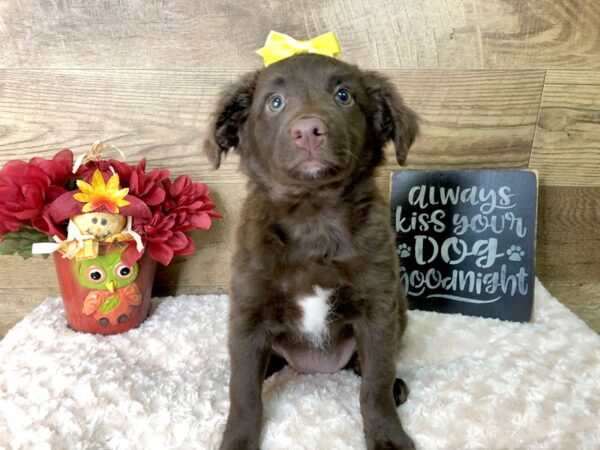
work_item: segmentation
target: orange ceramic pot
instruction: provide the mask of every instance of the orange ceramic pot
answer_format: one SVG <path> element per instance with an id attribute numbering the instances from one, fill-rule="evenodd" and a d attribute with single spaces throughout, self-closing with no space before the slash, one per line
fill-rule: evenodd
<path id="1" fill-rule="evenodd" d="M 108 244 L 100 243 L 98 257 L 82 260 L 63 258 L 59 251 L 54 254 L 55 264 L 68 324 L 72 329 L 84 332 L 104 334 L 114 334 L 124 332 L 137 327 L 147 318 L 150 305 L 151 293 L 156 267 L 156 263 L 146 251 L 142 258 L 130 267 L 121 263 L 121 254 L 128 244 L 124 243 Z"/>

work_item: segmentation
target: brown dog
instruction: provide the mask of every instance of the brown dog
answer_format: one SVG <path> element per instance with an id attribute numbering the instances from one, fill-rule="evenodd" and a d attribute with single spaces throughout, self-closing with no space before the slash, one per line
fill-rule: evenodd
<path id="1" fill-rule="evenodd" d="M 283 357 L 291 366 L 302 372 L 332 372 L 346 367 L 357 351 L 362 378 L 360 400 L 368 449 L 411 449 L 415 447 L 401 426 L 394 400 L 395 356 L 406 322 L 406 302 L 399 279 L 398 260 L 385 202 L 375 187 L 373 172 L 383 158 L 382 146 L 389 140 L 394 141 L 398 163 L 402 164 L 418 131 L 415 114 L 405 106 L 391 84 L 375 72 L 363 72 L 354 66 L 326 56 L 302 54 L 280 61 L 260 71 L 245 75 L 222 94 L 205 145 L 205 153 L 218 169 L 222 154 L 234 147 L 241 156 L 241 168 L 249 178 L 248 194 L 242 211 L 233 266 L 229 336 L 229 348 L 231 360 L 230 411 L 221 449 L 258 449 L 262 414 L 261 388 L 270 362 Z"/>

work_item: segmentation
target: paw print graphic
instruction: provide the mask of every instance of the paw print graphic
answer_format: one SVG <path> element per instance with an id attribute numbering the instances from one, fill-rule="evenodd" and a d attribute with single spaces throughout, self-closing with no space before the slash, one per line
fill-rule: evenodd
<path id="1" fill-rule="evenodd" d="M 507 251 L 506 253 L 511 261 L 521 261 L 523 256 L 525 255 L 525 253 L 521 248 L 521 247 L 516 245 L 512 245 Z"/>
<path id="2" fill-rule="evenodd" d="M 397 251 L 401 258 L 405 258 L 410 257 L 411 253 L 411 247 L 404 243 L 400 245 L 399 244 Z"/>

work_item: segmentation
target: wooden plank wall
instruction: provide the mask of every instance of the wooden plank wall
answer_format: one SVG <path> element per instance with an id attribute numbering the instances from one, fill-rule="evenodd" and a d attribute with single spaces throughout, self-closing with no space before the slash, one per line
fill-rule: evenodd
<path id="1" fill-rule="evenodd" d="M 220 171 L 212 172 L 200 153 L 207 118 L 219 89 L 244 72 L 261 67 L 255 52 L 272 28 L 303 39 L 335 29 L 344 47 L 343 60 L 386 72 L 423 120 L 423 132 L 409 157 L 409 167 L 530 167 L 539 170 L 540 186 L 537 271 L 545 285 L 596 330 L 600 330 L 600 30 L 600 4 L 595 0 L 432 0 L 427 2 L 372 0 L 299 0 L 294 2 L 257 0 L 193 1 L 130 0 L 121 2 L 83 0 L 54 2 L 5 0 L 0 5 L 0 165 L 9 159 L 48 155 L 67 146 L 80 153 L 96 139 L 109 140 L 124 150 L 131 162 L 147 156 L 151 167 L 171 167 L 174 174 L 186 173 L 211 185 L 220 211 L 227 217 L 208 232 L 195 236 L 201 252 L 159 271 L 156 294 L 225 292 L 229 274 L 232 234 L 245 189 L 243 177 L 237 172 L 237 156 L 231 155 Z M 37 259 L 24 262 L 14 257 L 0 258 L 0 335 L 49 295 L 58 294 L 52 262 Z M 380 184 L 385 190 L 391 163 L 378 172 Z"/>

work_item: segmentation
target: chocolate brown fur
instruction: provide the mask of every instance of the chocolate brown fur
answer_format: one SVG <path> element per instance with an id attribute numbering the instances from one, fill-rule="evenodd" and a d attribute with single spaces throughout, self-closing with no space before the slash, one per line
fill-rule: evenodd
<path id="1" fill-rule="evenodd" d="M 221 94 L 205 145 L 205 152 L 216 168 L 220 165 L 222 154 L 233 148 L 241 155 L 241 168 L 249 178 L 248 193 L 241 215 L 233 266 L 229 339 L 231 362 L 230 395 L 231 407 L 221 449 L 258 449 L 262 415 L 261 388 L 274 346 L 294 352 L 312 352 L 316 344 L 306 339 L 299 327 L 303 312 L 297 300 L 315 293 L 315 285 L 330 290 L 327 338 L 317 350 L 326 354 L 344 341 L 356 344 L 362 377 L 360 399 L 368 449 L 411 449 L 414 445 L 402 428 L 396 411 L 392 389 L 395 378 L 394 358 L 406 323 L 406 302 L 398 276 L 399 266 L 385 202 L 374 183 L 373 171 L 383 160 L 383 144 L 393 140 L 398 161 L 401 165 L 418 131 L 415 114 L 405 106 L 393 87 L 384 77 L 331 58 L 315 55 L 297 55 L 243 77 Z M 339 89 L 346 89 L 353 102 L 344 105 Z M 286 102 L 280 110 L 271 110 L 280 103 L 272 98 L 275 93 Z M 308 121 L 307 134 L 296 130 Z"/>

